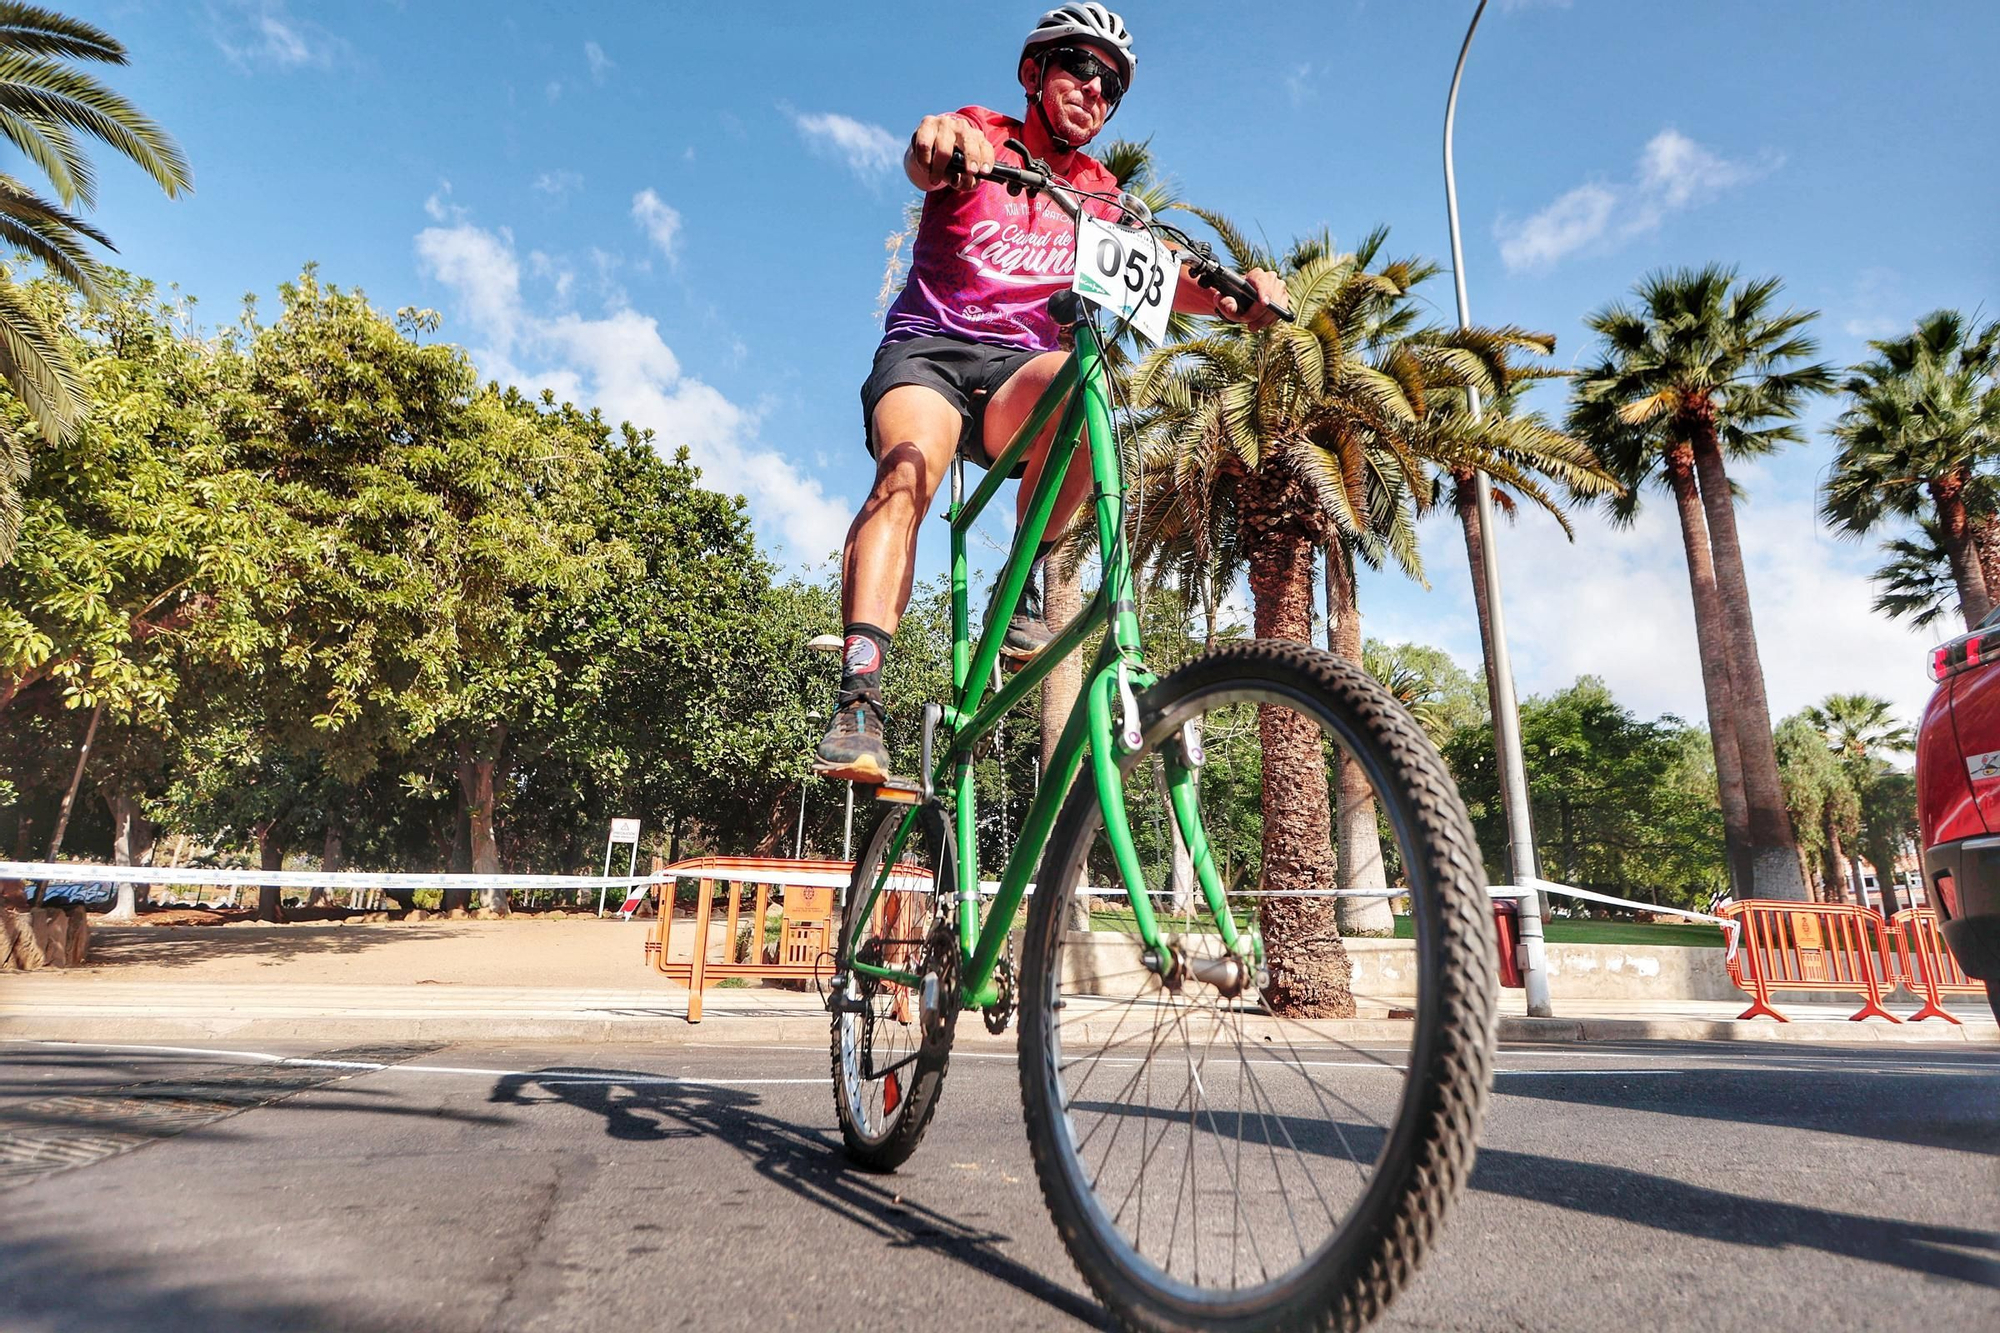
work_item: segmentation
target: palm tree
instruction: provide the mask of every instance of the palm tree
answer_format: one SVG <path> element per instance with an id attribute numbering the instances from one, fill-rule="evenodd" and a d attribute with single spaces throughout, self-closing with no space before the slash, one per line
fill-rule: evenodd
<path id="1" fill-rule="evenodd" d="M 1947 560 L 1966 628 L 1977 626 L 1991 610 L 1996 592 L 1986 568 L 1998 526 L 1979 492 L 1992 486 L 1991 472 L 2000 454 L 2000 319 L 1978 329 L 1956 310 L 1937 310 L 1925 316 L 1907 337 L 1870 343 L 1878 357 L 1855 367 L 1841 386 L 1850 401 L 1831 431 L 1840 449 L 1824 492 L 1822 512 L 1830 523 L 1854 536 L 1870 531 L 1888 515 L 1931 521 Z"/>
<path id="2" fill-rule="evenodd" d="M 1908 751 L 1914 747 L 1914 732 L 1896 717 L 1888 700 L 1864 693 L 1832 694 L 1803 712 L 1804 719 L 1822 735 L 1844 771 L 1855 819 L 1870 805 L 1875 786 L 1892 771 L 1883 756 L 1887 751 Z M 1843 893 L 1853 890 L 1857 902 L 1863 901 L 1849 871 L 1847 859 L 1837 840 L 1830 838 L 1830 859 L 1836 863 Z M 1893 867 L 1876 865 L 1885 903 L 1894 902 Z"/>
<path id="3" fill-rule="evenodd" d="M 1940 527 L 1933 517 L 1918 518 L 1914 534 L 1884 539 L 1880 549 L 1888 558 L 1870 577 L 1879 589 L 1872 608 L 1893 618 L 1908 619 L 1916 628 L 1926 628 L 1944 617 L 1957 606 L 1958 595 Z M 1999 570 L 1988 571 L 1988 562 L 1982 557 L 1979 563 L 1990 587 L 2000 584 Z"/>
<path id="4" fill-rule="evenodd" d="M 171 198 L 192 187 L 188 164 L 170 136 L 124 98 L 75 63 L 126 64 L 126 48 L 92 24 L 32 5 L 0 0 L 0 134 L 46 178 L 56 198 L 45 198 L 12 174 L 0 173 L 0 240 L 41 262 L 55 277 L 93 301 L 99 294 L 99 267 L 87 243 L 113 248 L 108 238 L 75 211 L 95 206 L 97 177 L 78 136 L 95 139 L 141 167 Z M 40 433 L 49 440 L 67 436 L 83 416 L 77 372 L 33 294 L 0 266 L 0 379 L 17 396 Z M 27 440 L 0 429 L 0 563 L 10 558 L 20 519 L 19 488 L 28 475 Z"/>
<path id="5" fill-rule="evenodd" d="M 1569 417 L 1570 429 L 1590 440 L 1626 489 L 1610 506 L 1615 521 L 1630 521 L 1638 508 L 1640 483 L 1657 479 L 1675 498 L 1691 583 L 1704 685 L 1735 892 L 1739 895 L 1803 900 L 1807 895 L 1779 775 L 1725 456 L 1756 457 L 1802 438 L 1795 422 L 1804 398 L 1832 383 L 1828 367 L 1808 360 L 1818 347 L 1804 329 L 1817 312 L 1771 309 L 1781 284 L 1773 278 L 1739 281 L 1733 268 L 1714 267 L 1653 273 L 1637 284 L 1638 309 L 1613 303 L 1586 321 L 1601 340 L 1601 358 L 1578 374 Z"/>
<path id="6" fill-rule="evenodd" d="M 1352 560 L 1394 565 L 1421 579 L 1415 519 L 1434 493 L 1417 431 L 1430 392 L 1445 384 L 1493 386 L 1463 350 L 1410 338 L 1408 295 L 1435 267 L 1421 261 L 1384 259 L 1385 232 L 1373 233 L 1353 253 L 1341 253 L 1324 234 L 1297 241 L 1280 261 L 1263 254 L 1224 218 L 1195 209 L 1217 231 L 1237 267 L 1268 266 L 1284 274 L 1297 322 L 1255 335 L 1236 325 L 1209 326 L 1151 352 L 1132 378 L 1142 456 L 1135 562 L 1216 582 L 1207 571 L 1247 569 L 1257 636 L 1311 642 L 1315 552 L 1329 550 L 1331 632 L 1359 663 L 1362 650 L 1351 585 Z M 1318 737 L 1275 713 L 1259 718 L 1266 776 L 1263 834 L 1265 888 L 1281 891 L 1365 885 L 1371 862 L 1379 880 L 1380 848 L 1366 775 L 1339 768 L 1341 856 L 1333 857 L 1333 811 Z M 1267 949 L 1275 959 L 1273 1003 L 1287 1012 L 1323 1016 L 1353 1011 L 1335 913 L 1324 899 L 1271 897 L 1261 907 Z"/>
<path id="7" fill-rule="evenodd" d="M 1547 355 L 1554 351 L 1554 337 L 1509 326 L 1497 329 L 1475 328 L 1436 335 L 1476 354 L 1493 382 L 1493 395 L 1476 418 L 1463 391 L 1437 393 L 1421 424 L 1428 452 L 1442 463 L 1441 488 L 1458 517 L 1465 543 L 1487 682 L 1493 681 L 1492 644 L 1476 486 L 1479 473 L 1488 475 L 1495 511 L 1512 518 L 1518 494 L 1552 515 L 1568 537 L 1575 539 L 1559 490 L 1572 500 L 1614 494 L 1620 487 L 1584 441 L 1553 427 L 1540 412 L 1523 412 L 1519 405 L 1524 390 L 1535 381 L 1566 377 L 1566 372 L 1518 359 L 1520 353 Z"/>

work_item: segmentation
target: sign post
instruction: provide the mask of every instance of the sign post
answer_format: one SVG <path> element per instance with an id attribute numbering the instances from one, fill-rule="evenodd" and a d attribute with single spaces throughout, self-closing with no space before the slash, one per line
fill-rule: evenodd
<path id="1" fill-rule="evenodd" d="M 628 866 L 628 878 L 636 873 L 636 859 L 642 821 L 636 818 L 612 818 L 610 825 L 602 876 L 608 879 L 613 846 L 624 841 L 631 844 L 630 860 Z M 601 918 L 604 914 L 606 886 L 600 884 L 599 901 L 596 914 Z"/>

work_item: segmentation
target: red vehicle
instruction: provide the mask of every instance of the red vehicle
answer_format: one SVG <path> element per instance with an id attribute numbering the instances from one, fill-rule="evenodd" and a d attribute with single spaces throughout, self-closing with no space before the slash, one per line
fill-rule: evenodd
<path id="1" fill-rule="evenodd" d="M 2000 610 L 1977 629 L 1934 650 L 1930 667 L 1939 684 L 1925 709 L 1918 731 L 1915 769 L 1924 872 L 1947 942 L 1967 975 L 1984 981 L 1996 1018 L 2000 1018 Z"/>

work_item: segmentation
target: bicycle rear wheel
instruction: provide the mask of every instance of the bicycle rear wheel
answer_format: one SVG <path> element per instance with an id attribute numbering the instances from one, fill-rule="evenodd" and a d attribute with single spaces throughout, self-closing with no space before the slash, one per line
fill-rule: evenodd
<path id="1" fill-rule="evenodd" d="M 893 1170 L 915 1151 L 934 1111 L 948 1065 L 950 1041 L 958 1007 L 957 941 L 951 929 L 956 866 L 952 833 L 937 807 L 901 808 L 889 805 L 867 839 L 841 906 L 836 973 L 849 979 L 845 995 L 836 997 L 831 1029 L 831 1061 L 836 1110 L 848 1158 L 872 1170 Z M 855 959 L 935 979 L 928 1007 L 923 989 L 867 976 L 853 969 Z M 886 864 L 889 878 L 858 934 L 855 927 Z"/>
<path id="2" fill-rule="evenodd" d="M 1120 762 L 1140 862 L 1169 952 L 1151 959 L 1126 896 L 1095 897 L 1090 934 L 1070 929 L 1079 886 L 1118 884 L 1089 767 L 1070 793 L 1041 865 L 1025 931 L 1020 1072 L 1030 1142 L 1044 1195 L 1073 1261 L 1123 1327 L 1144 1330 L 1358 1329 L 1372 1320 L 1409 1279 L 1469 1172 L 1490 1073 L 1495 1001 L 1492 922 L 1476 845 L 1450 776 L 1409 715 L 1361 669 L 1306 646 L 1259 641 L 1221 647 L 1175 672 L 1141 697 L 1143 748 Z M 1199 755 L 1194 799 L 1240 925 L 1262 929 L 1267 967 L 1245 966 L 1226 948 L 1204 907 L 1173 908 L 1190 877 L 1165 818 L 1163 753 Z M 1374 878 L 1408 900 L 1397 938 L 1338 940 L 1334 905 L 1386 901 L 1327 894 Z"/>

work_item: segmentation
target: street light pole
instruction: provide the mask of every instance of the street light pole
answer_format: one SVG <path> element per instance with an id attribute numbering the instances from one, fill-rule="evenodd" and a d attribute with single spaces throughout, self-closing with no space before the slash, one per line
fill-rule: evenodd
<path id="1" fill-rule="evenodd" d="M 1509 831 L 1509 874 L 1515 886 L 1525 888 L 1535 879 L 1534 841 L 1521 744 L 1518 708 L 1505 632 L 1494 532 L 1494 515 L 1489 478 L 1483 470 L 1475 472 L 1476 507 L 1480 523 L 1480 570 L 1487 606 L 1487 651 L 1489 700 L 1493 717 L 1500 783 Z M 1456 103 L 1467 54 L 1487 0 L 1478 0 L 1454 69 L 1444 122 L 1443 156 L 1452 267 L 1459 324 L 1462 330 L 1471 326 L 1462 254 L 1453 154 Z M 1519 922 L 1528 1013 L 1532 1016 L 1551 1016 L 1539 894 L 1527 893 L 1521 898 Z M 1468 410 L 1475 422 L 1481 414 L 1481 400 L 1476 388 L 1467 387 Z"/>
<path id="2" fill-rule="evenodd" d="M 810 777 L 801 779 L 801 791 L 795 845 L 794 860 L 803 858 L 803 836 L 807 791 L 810 784 Z M 817 723 L 821 716 L 815 711 L 809 711 L 806 715 L 809 725 Z"/>

